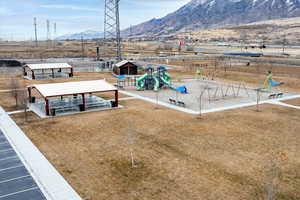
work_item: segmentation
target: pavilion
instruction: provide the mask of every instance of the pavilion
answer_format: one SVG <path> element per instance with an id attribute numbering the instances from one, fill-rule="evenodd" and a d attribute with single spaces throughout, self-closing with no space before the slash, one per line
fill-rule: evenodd
<path id="1" fill-rule="evenodd" d="M 63 78 L 69 77 L 73 77 L 73 68 L 70 64 L 66 63 L 45 63 L 41 64 L 27 64 L 23 66 L 23 74 L 25 78 L 34 79 L 32 80 L 39 79 L 58 78 L 65 77 Z"/>
<path id="2" fill-rule="evenodd" d="M 94 80 L 92 81 L 68 82 L 61 83 L 41 84 L 37 84 L 28 86 L 28 94 L 29 98 L 30 106 L 33 111 L 36 110 L 46 116 L 60 114 L 73 113 L 94 110 L 103 110 L 118 107 L 118 89 L 104 80 Z M 104 99 L 92 94 L 99 93 L 106 93 L 110 92 L 114 93 L 114 100 L 112 101 Z M 34 94 L 40 97 L 38 100 Z"/>

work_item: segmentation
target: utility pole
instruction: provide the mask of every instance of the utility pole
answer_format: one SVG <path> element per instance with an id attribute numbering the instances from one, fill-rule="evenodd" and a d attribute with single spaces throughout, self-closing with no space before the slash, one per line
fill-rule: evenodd
<path id="1" fill-rule="evenodd" d="M 283 56 L 285 53 L 285 49 L 287 41 L 285 33 L 283 36 L 282 48 L 282 52 Z"/>
<path id="2" fill-rule="evenodd" d="M 51 39 L 50 30 L 50 21 L 48 20 L 46 21 L 47 27 L 47 48 L 50 48 Z"/>
<path id="3" fill-rule="evenodd" d="M 54 29 L 53 42 L 53 46 L 55 49 L 56 45 L 56 37 L 57 29 L 57 25 L 55 21 L 54 25 Z"/>
<path id="4" fill-rule="evenodd" d="M 37 30 L 37 20 L 35 16 L 34 19 L 34 24 L 35 38 L 35 47 L 38 47 L 38 43 Z"/>
<path id="5" fill-rule="evenodd" d="M 120 27 L 119 10 L 119 4 L 120 0 L 105 0 L 105 6 L 104 25 L 104 39 L 105 41 L 115 43 L 116 47 L 115 49 L 116 53 L 115 58 L 116 56 L 117 61 L 121 61 L 122 60 L 121 43 Z"/>
<path id="6" fill-rule="evenodd" d="M 84 59 L 84 40 L 82 35 L 81 38 L 81 45 L 82 55 L 82 59 Z"/>

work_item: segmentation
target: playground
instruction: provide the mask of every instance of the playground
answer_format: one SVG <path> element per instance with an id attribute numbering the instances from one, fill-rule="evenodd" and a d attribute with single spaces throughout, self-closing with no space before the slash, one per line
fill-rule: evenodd
<path id="1" fill-rule="evenodd" d="M 231 82 L 219 80 L 209 80 L 205 76 L 202 68 L 197 69 L 195 78 L 180 79 L 173 79 L 164 66 L 157 67 L 155 71 L 150 65 L 145 69 L 146 73 L 140 77 L 134 80 L 123 80 L 121 93 L 134 96 L 150 102 L 162 105 L 170 104 L 174 108 L 191 113 L 194 111 L 194 113 L 203 111 L 214 110 L 220 110 L 232 107 L 242 107 L 245 105 L 264 102 L 270 100 L 278 100 L 292 97 L 298 95 L 297 93 L 280 90 L 280 86 L 284 85 L 284 82 L 275 82 L 271 71 L 269 71 L 264 82 L 262 87 L 258 87 L 250 86 L 243 82 Z"/>
<path id="2" fill-rule="evenodd" d="M 225 107 L 233 106 L 241 104 L 253 103 L 257 102 L 258 92 L 257 94 L 256 88 L 247 86 L 246 84 L 240 83 L 232 83 L 217 81 L 200 80 L 192 79 L 187 79 L 179 81 L 173 81 L 172 83 L 173 87 L 179 87 L 183 84 L 187 89 L 187 93 L 181 93 L 180 91 L 168 88 L 162 89 L 156 92 L 152 90 L 146 90 L 140 91 L 133 87 L 129 87 L 124 90 L 129 92 L 142 97 L 149 98 L 158 102 L 156 103 L 162 102 L 189 109 L 195 111 L 214 109 Z M 264 101 L 272 99 L 279 99 L 285 97 L 289 97 L 298 94 L 296 93 L 278 90 L 272 90 L 272 92 L 259 92 L 259 101 Z"/>

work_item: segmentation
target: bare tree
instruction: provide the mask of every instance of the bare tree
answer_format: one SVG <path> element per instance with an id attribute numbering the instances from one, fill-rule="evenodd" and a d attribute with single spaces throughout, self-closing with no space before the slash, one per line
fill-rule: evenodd
<path id="1" fill-rule="evenodd" d="M 159 94 L 160 90 L 159 88 L 157 92 L 156 90 L 156 105 L 155 109 L 159 109 Z"/>
<path id="2" fill-rule="evenodd" d="M 266 176 L 266 183 L 265 187 L 266 191 L 266 199 L 269 200 L 275 200 L 277 189 L 278 191 L 278 182 L 279 174 L 280 170 L 278 164 L 275 160 L 271 160 L 268 164 L 267 169 L 268 170 Z"/>
<path id="3" fill-rule="evenodd" d="M 12 77 L 14 76 L 10 77 L 9 83 L 9 87 L 11 90 L 11 94 L 14 99 L 15 99 L 15 104 L 17 108 L 18 106 L 18 94 L 19 96 L 18 89 L 20 88 L 20 84 L 16 77 Z"/>
<path id="4" fill-rule="evenodd" d="M 20 89 L 22 90 L 17 90 L 18 94 L 17 97 L 18 95 L 18 100 L 19 106 L 24 112 L 24 119 L 26 123 L 28 119 L 28 112 L 27 114 L 28 108 L 28 106 L 27 108 L 29 101 L 28 103 L 28 98 L 27 91 L 24 89 Z"/>
<path id="5" fill-rule="evenodd" d="M 130 152 L 131 162 L 132 168 L 133 168 L 137 167 L 136 162 L 135 164 L 134 153 L 134 146 L 136 142 L 137 136 L 136 137 L 137 132 L 133 129 L 132 128 L 128 128 L 127 131 L 127 143 L 129 147 Z"/>
<path id="6" fill-rule="evenodd" d="M 260 101 L 261 96 L 260 91 L 259 89 L 256 89 L 257 93 L 257 97 L 256 102 L 257 103 L 256 106 L 256 111 L 259 112 L 260 111 L 259 107 Z"/>
<path id="7" fill-rule="evenodd" d="M 241 52 L 246 45 L 246 41 L 248 40 L 248 36 L 245 30 L 244 30 L 241 32 L 240 39 Z"/>
<path id="8" fill-rule="evenodd" d="M 287 43 L 287 39 L 285 34 L 283 35 L 282 46 L 282 53 L 284 56 L 285 52 L 285 51 Z"/>
<path id="9" fill-rule="evenodd" d="M 206 89 L 205 89 L 200 93 L 199 97 L 198 101 L 199 99 L 199 114 L 198 119 L 202 119 L 202 99 Z"/>

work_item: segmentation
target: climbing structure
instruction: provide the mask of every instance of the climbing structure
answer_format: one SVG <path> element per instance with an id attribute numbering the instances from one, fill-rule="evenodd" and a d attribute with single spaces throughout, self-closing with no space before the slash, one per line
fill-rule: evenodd
<path id="1" fill-rule="evenodd" d="M 138 79 L 137 80 L 137 84 L 136 88 L 139 90 L 152 90 L 157 91 L 165 87 L 167 87 L 171 89 L 177 90 L 182 93 L 187 93 L 187 90 L 185 86 L 180 86 L 182 87 L 177 88 L 172 85 L 170 81 L 171 77 L 169 73 L 168 75 L 166 68 L 162 66 L 158 67 L 156 72 L 155 70 L 154 72 L 154 68 L 150 66 L 146 68 L 147 73 L 146 73 Z"/>

